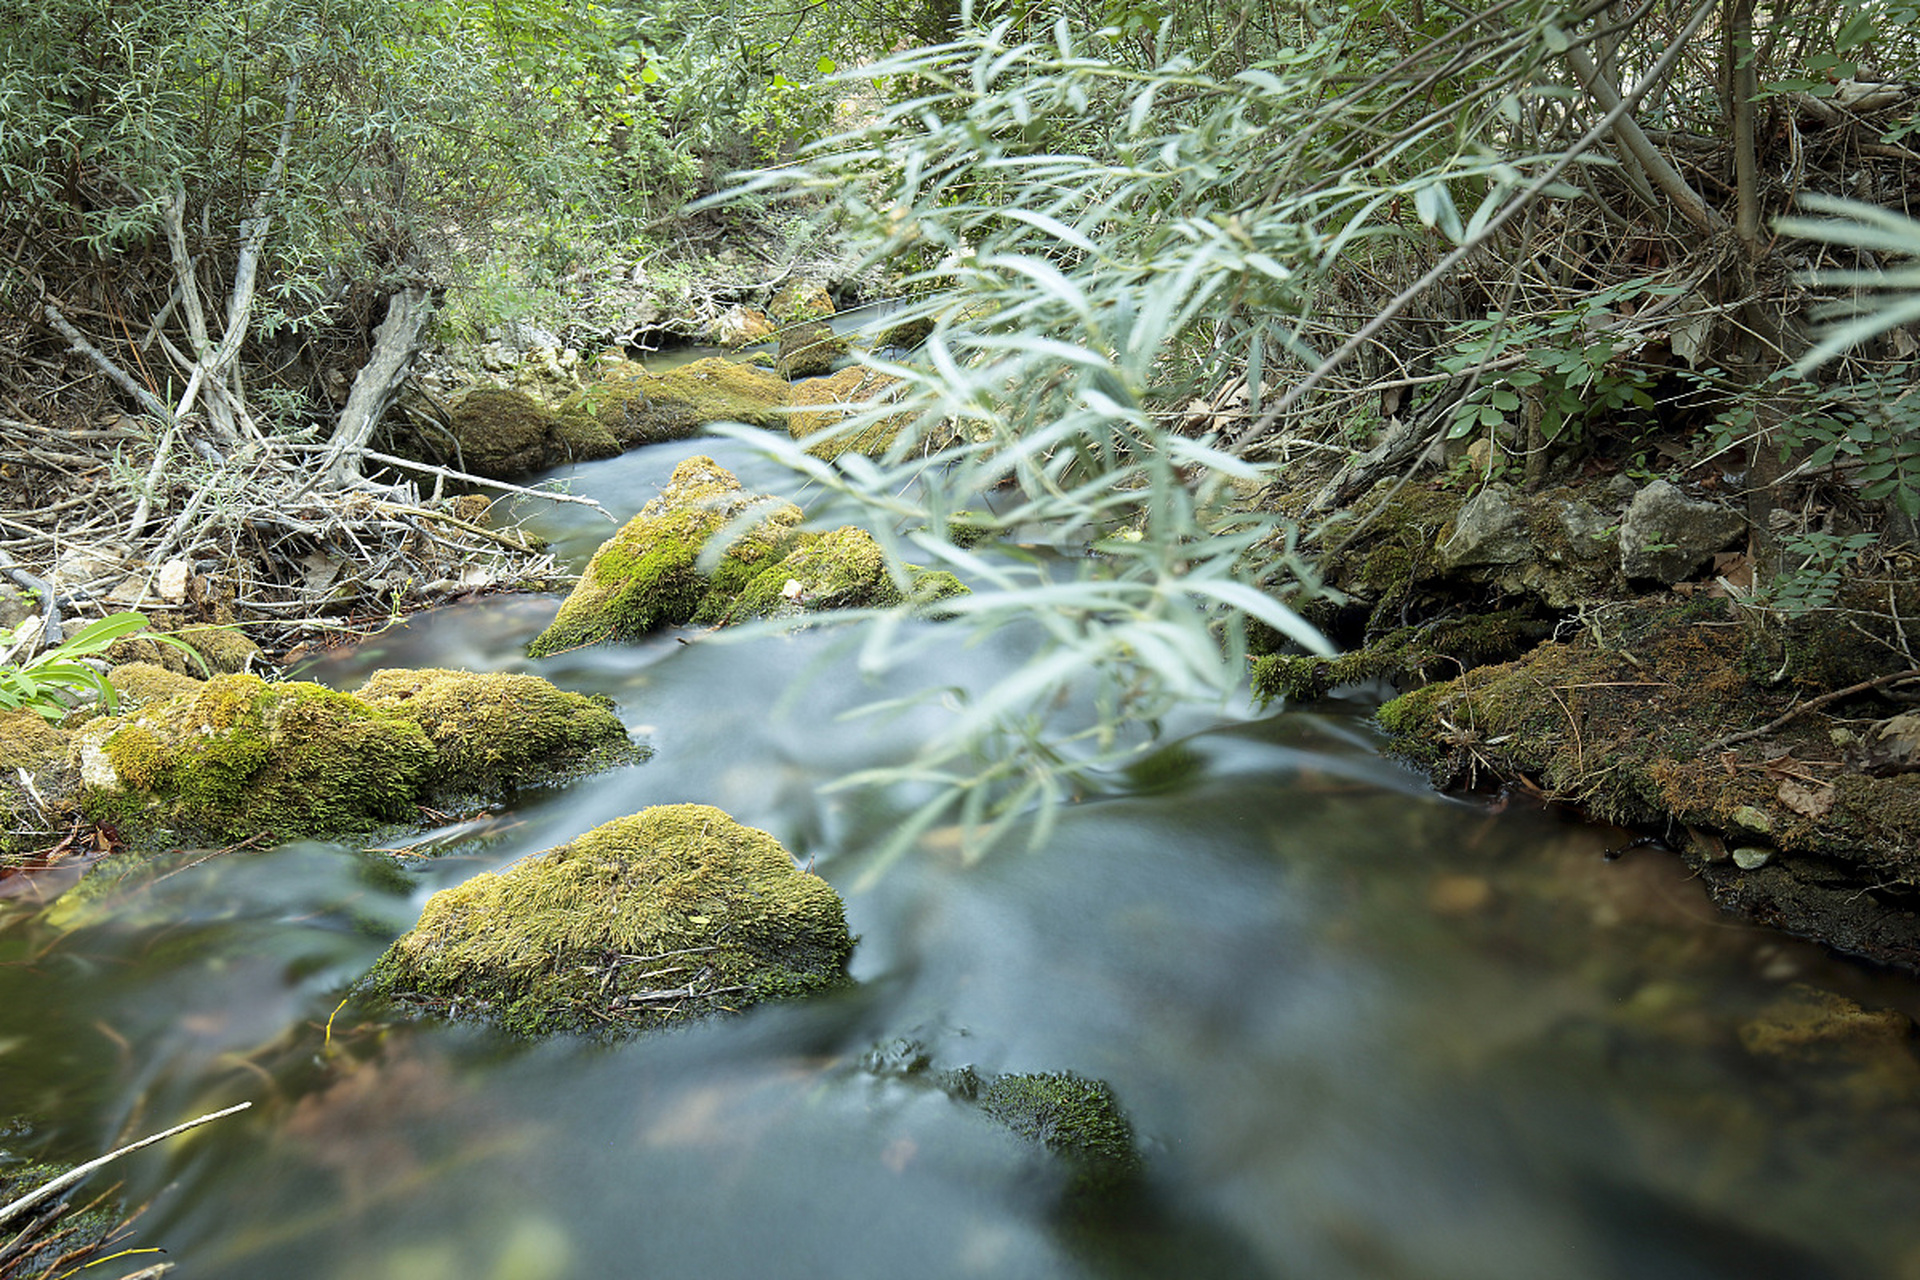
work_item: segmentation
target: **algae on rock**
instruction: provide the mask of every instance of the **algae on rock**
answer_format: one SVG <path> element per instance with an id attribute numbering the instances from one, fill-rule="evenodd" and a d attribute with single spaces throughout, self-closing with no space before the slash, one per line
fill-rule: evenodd
<path id="1" fill-rule="evenodd" d="M 654 807 L 593 829 L 566 845 L 535 855 L 502 872 L 484 874 L 430 898 L 417 927 L 394 942 L 362 983 L 363 990 L 447 1015 L 479 1017 L 524 1036 L 564 1032 L 623 1034 L 843 986 L 852 945 L 840 898 L 826 882 L 797 868 L 791 855 L 768 833 L 741 825 L 715 807 L 688 804 Z"/>

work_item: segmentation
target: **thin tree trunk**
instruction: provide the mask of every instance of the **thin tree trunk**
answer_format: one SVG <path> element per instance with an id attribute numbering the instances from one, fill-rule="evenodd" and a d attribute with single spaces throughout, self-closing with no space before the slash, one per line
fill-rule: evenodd
<path id="1" fill-rule="evenodd" d="M 411 369 L 423 331 L 434 310 L 430 292 L 420 285 L 410 285 L 391 297 L 385 319 L 375 331 L 373 349 L 368 360 L 356 376 L 329 442 L 329 451 L 319 471 L 330 483 L 345 486 L 359 480 L 361 454 L 386 410 L 390 407 Z"/>

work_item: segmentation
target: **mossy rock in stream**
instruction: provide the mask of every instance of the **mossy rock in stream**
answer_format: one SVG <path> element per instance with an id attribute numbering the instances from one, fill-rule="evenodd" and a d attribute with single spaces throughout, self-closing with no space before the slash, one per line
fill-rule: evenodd
<path id="1" fill-rule="evenodd" d="M 115 821 L 127 834 L 168 832 L 225 843 L 260 836 L 287 838 L 359 831 L 410 819 L 437 754 L 419 726 L 311 682 L 270 683 L 249 675 L 229 674 L 208 681 L 194 692 L 81 727 L 76 742 L 87 813 Z"/>
<path id="2" fill-rule="evenodd" d="M 738 422 L 761 427 L 780 427 L 790 393 L 786 381 L 764 369 L 720 357 L 709 357 L 656 374 L 640 370 L 593 384 L 562 403 L 561 412 L 587 415 L 623 449 L 691 437 L 714 422 Z"/>
<path id="3" fill-rule="evenodd" d="M 802 513 L 790 503 L 745 491 L 733 475 L 706 456 L 697 456 L 680 463 L 664 491 L 598 550 L 552 624 L 529 644 L 529 655 L 542 657 L 601 642 L 636 639 L 656 629 L 693 622 L 718 625 L 755 618 L 846 608 L 887 607 L 904 602 L 929 603 L 967 590 L 952 575 L 907 568 L 908 586 L 904 592 L 889 571 L 878 544 L 866 532 L 849 526 L 825 534 L 797 529 Z M 706 541 L 722 530 L 757 515 L 707 573 L 699 564 Z"/>
<path id="4" fill-rule="evenodd" d="M 781 376 L 795 381 L 829 375 L 838 363 L 850 354 L 851 345 L 848 339 L 835 333 L 828 323 L 816 321 L 789 326 L 781 332 L 776 368 Z"/>
<path id="5" fill-rule="evenodd" d="M 1038 1142 L 1067 1166 L 1073 1176 L 1067 1193 L 1074 1198 L 1105 1198 L 1132 1188 L 1139 1178 L 1142 1166 L 1131 1127 L 1109 1084 L 1070 1073 L 1004 1074 L 981 1082 L 977 1097 L 981 1110 L 1021 1137 Z"/>
<path id="6" fill-rule="evenodd" d="M 449 450 L 442 443 L 423 438 L 405 449 L 412 457 L 491 478 L 512 480 L 569 462 L 616 456 L 623 446 L 589 415 L 554 409 L 525 392 L 483 387 L 468 392 L 451 410 L 449 427 L 457 448 Z"/>
<path id="7" fill-rule="evenodd" d="M 111 679 L 152 696 L 121 714 L 92 720 L 72 735 L 84 813 L 115 824 L 135 846 L 180 838 L 228 843 L 258 837 L 281 839 L 342 836 L 420 820 L 423 803 L 498 795 L 634 758 L 626 731 L 604 702 L 559 690 L 536 676 L 426 670 L 378 672 L 359 698 L 304 682 L 270 683 L 249 675 L 229 674 L 169 692 L 182 677 L 124 666 Z"/>
<path id="8" fill-rule="evenodd" d="M 892 446 L 902 430 L 914 423 L 915 414 L 907 412 L 895 413 L 864 425 L 844 426 L 852 417 L 865 411 L 845 406 L 866 406 L 875 410 L 899 395 L 906 387 L 900 379 L 860 366 L 852 366 L 829 376 L 809 378 L 794 384 L 787 427 L 793 439 L 807 441 L 809 454 L 830 460 L 848 451 L 878 458 Z"/>
<path id="9" fill-rule="evenodd" d="M 418 725 L 436 750 L 428 778 L 429 788 L 459 795 L 495 797 L 518 788 L 548 784 L 632 760 L 640 755 L 607 699 L 565 691 L 536 676 L 503 672 L 475 673 L 441 669 L 386 669 L 375 672 L 355 695 L 370 706 Z"/>
<path id="10" fill-rule="evenodd" d="M 513 1033 L 532 1036 L 568 1032 L 617 1036 L 843 986 L 852 946 L 840 898 L 825 881 L 801 870 L 777 840 L 707 805 L 669 805 L 615 820 L 499 873 L 487 873 L 429 898 L 418 926 L 394 942 L 361 984 L 362 991 L 443 1015 L 478 1017 Z"/>

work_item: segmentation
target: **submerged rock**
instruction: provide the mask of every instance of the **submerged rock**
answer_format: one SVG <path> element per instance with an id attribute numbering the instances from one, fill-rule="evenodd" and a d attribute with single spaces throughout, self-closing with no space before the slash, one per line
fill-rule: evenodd
<path id="1" fill-rule="evenodd" d="M 362 983 L 363 990 L 451 1016 L 476 1016 L 524 1036 L 564 1032 L 622 1034 L 844 986 L 852 946 L 839 897 L 825 881 L 800 870 L 779 842 L 707 805 L 674 805 L 651 808 L 593 829 L 570 843 L 432 896 L 417 927 L 394 942 Z"/>
<path id="2" fill-rule="evenodd" d="M 529 655 L 540 657 L 602 642 L 634 639 L 658 628 L 695 622 L 719 625 L 781 614 L 926 602 L 962 593 L 967 589 L 949 574 L 913 570 L 906 593 L 894 581 L 878 545 L 866 532 L 848 526 L 826 534 L 798 530 L 802 515 L 790 502 L 747 492 L 732 474 L 707 457 L 697 456 L 680 463 L 664 491 L 598 550 L 552 624 L 529 644 Z M 700 566 L 707 539 L 731 527 L 739 531 L 709 573 Z"/>
<path id="3" fill-rule="evenodd" d="M 1109 1084 L 1069 1073 L 1005 1074 L 982 1083 L 977 1098 L 983 1111 L 1021 1137 L 1038 1142 L 1070 1168 L 1074 1177 L 1069 1193 L 1076 1196 L 1103 1196 L 1127 1189 L 1140 1175 L 1141 1165 L 1132 1130 Z"/>

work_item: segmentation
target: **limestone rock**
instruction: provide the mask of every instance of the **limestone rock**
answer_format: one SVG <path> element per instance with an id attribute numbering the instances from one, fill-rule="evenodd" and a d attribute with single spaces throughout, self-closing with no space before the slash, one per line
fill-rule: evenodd
<path id="1" fill-rule="evenodd" d="M 1619 534 L 1622 572 L 1630 579 L 1670 583 L 1685 580 L 1706 566 L 1714 555 L 1746 535 L 1745 514 L 1715 502 L 1689 497 L 1668 481 L 1655 480 L 1633 497 Z"/>
<path id="2" fill-rule="evenodd" d="M 725 312 L 714 322 L 713 339 L 717 346 L 734 348 L 766 341 L 774 335 L 775 327 L 761 311 L 737 304 Z"/>
<path id="3" fill-rule="evenodd" d="M 1516 564 L 1529 560 L 1535 553 L 1524 514 L 1501 486 L 1488 486 L 1461 507 L 1455 520 L 1453 534 L 1439 547 L 1443 564 L 1450 569 L 1458 569 Z"/>
<path id="4" fill-rule="evenodd" d="M 362 986 L 398 1002 L 452 1015 L 478 1017 L 523 1035 L 571 1032 L 619 1035 L 843 986 L 852 945 L 840 898 L 825 881 L 802 871 L 775 838 L 707 805 L 674 805 L 651 808 L 593 829 L 569 843 L 432 896 L 417 926 L 390 946 Z"/>

